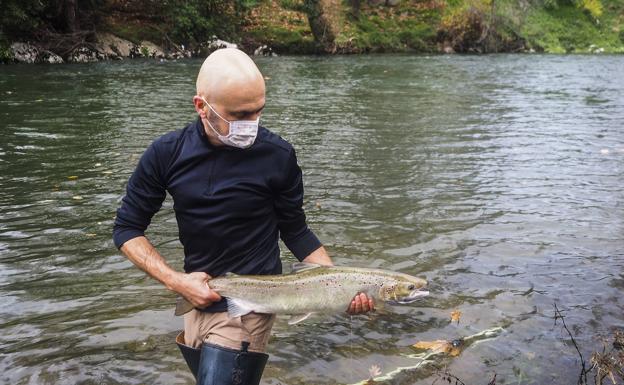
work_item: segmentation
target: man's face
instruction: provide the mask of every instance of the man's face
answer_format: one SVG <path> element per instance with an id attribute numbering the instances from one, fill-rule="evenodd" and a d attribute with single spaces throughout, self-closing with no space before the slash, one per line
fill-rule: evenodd
<path id="1" fill-rule="evenodd" d="M 261 79 L 258 81 L 247 82 L 242 84 L 238 83 L 225 81 L 223 86 L 206 96 L 202 95 L 194 97 L 194 101 L 199 114 L 202 119 L 206 119 L 216 131 L 225 136 L 229 133 L 229 125 L 227 121 L 246 120 L 255 120 L 260 117 L 265 105 L 265 90 L 264 81 Z M 216 135 L 209 127 L 204 127 L 206 133 L 213 144 L 221 144 Z M 204 101 L 204 99 L 222 118 L 215 114 Z"/>

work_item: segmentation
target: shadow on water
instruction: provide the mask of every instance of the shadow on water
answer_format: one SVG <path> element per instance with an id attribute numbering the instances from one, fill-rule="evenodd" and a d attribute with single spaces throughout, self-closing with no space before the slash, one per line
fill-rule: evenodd
<path id="1" fill-rule="evenodd" d="M 347 384 L 367 379 L 370 366 L 379 365 L 383 374 L 410 363 L 411 345 L 418 341 L 458 338 L 500 325 L 507 331 L 487 343 L 473 345 L 458 357 L 440 362 L 467 384 L 481 384 L 495 372 L 500 383 L 575 383 L 578 360 L 560 327 L 553 327 L 552 303 L 557 300 L 585 353 L 600 347 L 600 338 L 624 327 L 622 295 L 624 227 L 624 137 L 620 127 L 624 117 L 624 80 L 619 75 L 624 59 L 616 56 L 384 56 L 348 57 L 286 57 L 257 59 L 267 79 L 268 104 L 262 123 L 295 144 L 307 187 L 305 205 L 310 225 L 328 247 L 338 264 L 387 268 L 428 278 L 432 295 L 415 306 L 399 307 L 368 316 L 315 318 L 291 327 L 279 318 L 270 347 L 271 358 L 263 382 L 267 384 Z M 6 66 L 0 74 L 0 294 L 0 369 L 6 382 L 17 384 L 193 384 L 172 339 L 183 323 L 172 315 L 174 296 L 146 277 L 116 251 L 110 238 L 113 219 L 127 180 L 145 147 L 155 138 L 192 120 L 194 79 L 201 61 L 160 63 L 145 61 L 63 66 Z M 182 252 L 169 199 L 150 227 L 149 236 L 173 265 L 181 269 Z M 436 379 L 435 366 L 396 379 L 401 384 L 430 384 Z M 457 309 L 463 313 L 460 324 L 450 322 L 450 312 Z M 284 249 L 285 264 L 295 259 Z"/>

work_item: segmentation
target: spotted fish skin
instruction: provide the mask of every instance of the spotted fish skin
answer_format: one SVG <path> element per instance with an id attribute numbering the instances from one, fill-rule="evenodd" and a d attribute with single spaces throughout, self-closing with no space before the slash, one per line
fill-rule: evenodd
<path id="1" fill-rule="evenodd" d="M 338 266 L 326 266 L 301 263 L 293 265 L 293 273 L 281 275 L 252 275 L 242 276 L 230 274 L 212 279 L 208 283 L 210 288 L 228 299 L 230 316 L 238 316 L 250 312 L 298 315 L 312 313 L 336 313 L 345 312 L 356 293 L 365 293 L 376 301 L 390 301 L 399 302 L 427 294 L 422 288 L 427 285 L 425 280 L 402 273 L 387 270 Z M 194 307 L 182 298 L 176 309 L 176 315 L 183 314 Z"/>

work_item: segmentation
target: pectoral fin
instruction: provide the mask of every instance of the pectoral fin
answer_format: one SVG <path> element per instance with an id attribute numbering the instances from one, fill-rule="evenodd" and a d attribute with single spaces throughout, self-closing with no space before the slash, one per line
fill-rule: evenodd
<path id="1" fill-rule="evenodd" d="M 180 316 L 185 314 L 191 311 L 194 307 L 189 301 L 184 298 L 180 296 L 179 296 L 176 301 L 176 306 L 174 314 L 176 316 Z"/>
<path id="2" fill-rule="evenodd" d="M 289 325 L 293 325 L 303 321 L 312 315 L 314 313 L 306 313 L 308 314 L 303 314 L 295 315 L 291 316 L 291 317 L 288 322 Z"/>

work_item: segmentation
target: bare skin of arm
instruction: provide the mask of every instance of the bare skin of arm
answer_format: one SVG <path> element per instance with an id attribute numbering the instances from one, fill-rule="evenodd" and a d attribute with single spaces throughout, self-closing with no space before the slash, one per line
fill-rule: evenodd
<path id="1" fill-rule="evenodd" d="M 360 293 L 355 296 L 346 312 L 352 314 L 359 314 L 368 312 L 374 310 L 374 303 L 373 299 L 368 297 L 365 293 Z M 325 248 L 321 246 L 305 258 L 304 257 L 303 262 L 317 264 L 327 266 L 333 266 L 333 263 Z"/>
<path id="2" fill-rule="evenodd" d="M 160 282 L 170 290 L 175 292 L 181 295 L 198 308 L 204 308 L 221 299 L 220 295 L 209 288 L 207 282 L 211 278 L 208 274 L 201 272 L 195 272 L 187 274 L 176 271 L 170 267 L 146 237 L 141 236 L 132 239 L 126 242 L 122 245 L 121 250 L 128 258 L 132 263 L 152 277 Z"/>

